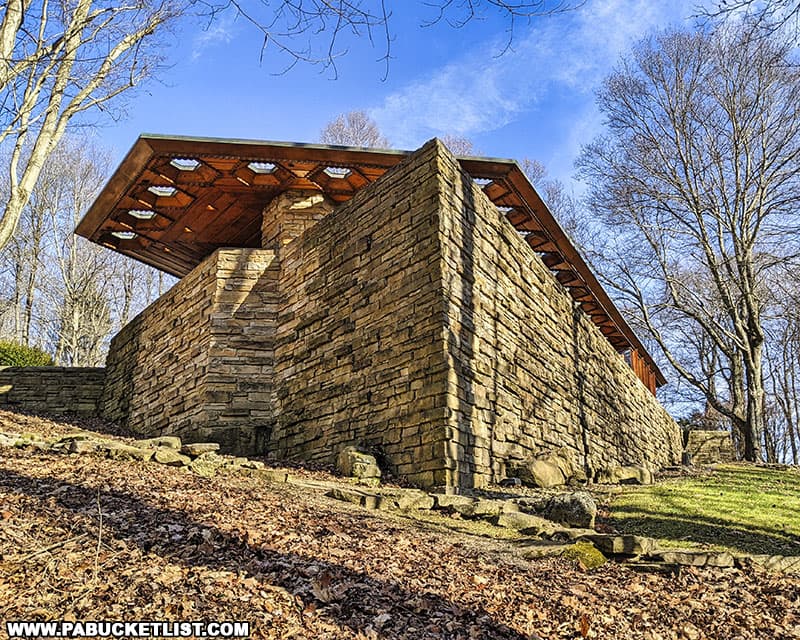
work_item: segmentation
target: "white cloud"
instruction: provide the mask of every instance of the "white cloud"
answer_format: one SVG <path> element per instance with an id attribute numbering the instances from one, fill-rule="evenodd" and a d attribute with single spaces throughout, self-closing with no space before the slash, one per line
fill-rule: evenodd
<path id="1" fill-rule="evenodd" d="M 580 96 L 588 103 L 592 101 L 592 91 L 634 41 L 652 29 L 685 19 L 692 11 L 693 1 L 657 2 L 650 0 L 590 0 L 577 11 L 553 18 L 537 20 L 528 33 L 519 32 L 513 48 L 500 57 L 495 55 L 503 47 L 499 41 L 485 42 L 455 61 L 388 95 L 380 106 L 370 110 L 370 114 L 396 146 L 413 148 L 432 136 L 451 133 L 468 137 L 495 130 L 533 110 L 553 91 L 565 90 Z M 588 121 L 584 119 L 575 126 L 584 130 Z"/>
<path id="2" fill-rule="evenodd" d="M 395 145 L 402 147 L 414 147 L 431 136 L 445 133 L 468 136 L 477 132 L 493 130 L 506 124 L 536 98 L 535 78 L 524 70 L 524 58 L 517 50 L 499 58 L 492 56 L 502 48 L 494 41 L 469 53 L 456 62 L 449 64 L 387 96 L 381 106 L 371 110 L 370 114 L 378 123 Z"/>
<path id="3" fill-rule="evenodd" d="M 196 60 L 201 57 L 206 50 L 220 44 L 226 44 L 232 41 L 236 34 L 235 15 L 230 12 L 218 17 L 207 25 L 194 39 L 192 43 L 192 50 L 191 59 Z"/>

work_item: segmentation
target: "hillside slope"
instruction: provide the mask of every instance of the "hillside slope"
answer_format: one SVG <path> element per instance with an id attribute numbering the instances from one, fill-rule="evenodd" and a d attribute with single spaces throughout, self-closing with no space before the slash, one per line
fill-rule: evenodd
<path id="1" fill-rule="evenodd" d="M 609 639 L 800 638 L 800 581 L 754 569 L 689 569 L 676 576 L 640 573 L 612 562 L 590 573 L 559 557 L 525 561 L 505 542 L 461 534 L 393 515 L 366 511 L 297 485 L 270 483 L 255 477 L 223 476 L 207 479 L 161 464 L 107 459 L 93 454 L 71 455 L 5 446 L 0 453 L 0 620 L 40 619 L 115 620 L 249 620 L 254 638 L 464 638 L 550 639 L 587 637 Z M 74 431 L 74 425 L 0 411 L 0 432 L 56 434 Z"/>

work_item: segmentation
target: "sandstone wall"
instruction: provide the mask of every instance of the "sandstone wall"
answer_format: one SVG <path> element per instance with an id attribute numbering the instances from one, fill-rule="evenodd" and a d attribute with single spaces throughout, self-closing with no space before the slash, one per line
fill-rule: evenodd
<path id="1" fill-rule="evenodd" d="M 281 287 L 283 294 L 276 343 L 276 427 L 269 447 L 280 457 L 332 461 L 341 447 L 354 445 L 374 451 L 392 471 L 425 486 L 444 483 L 446 423 L 444 342 L 442 333 L 443 305 L 441 286 L 438 217 L 440 184 L 436 171 L 436 146 L 429 145 L 329 214 L 295 240 L 281 248 Z"/>
<path id="2" fill-rule="evenodd" d="M 37 413 L 91 415 L 97 414 L 104 381 L 105 370 L 100 368 L 56 367 L 0 367 L 0 409 L 21 410 Z"/>
<path id="3" fill-rule="evenodd" d="M 225 451 L 251 453 L 263 447 L 272 424 L 272 345 L 277 307 L 277 273 L 274 252 L 254 249 L 220 249 L 208 258 L 132 321 L 112 340 L 107 360 L 107 375 L 102 405 L 104 416 L 144 435 L 176 434 L 188 441 L 210 440 L 219 441 Z"/>
<path id="4" fill-rule="evenodd" d="M 701 465 L 735 461 L 736 457 L 730 431 L 722 431 L 690 430 L 688 436 L 685 451 L 691 455 L 692 463 Z"/>
<path id="5" fill-rule="evenodd" d="M 291 242 L 317 223 L 334 209 L 335 205 L 320 192 L 292 190 L 278 195 L 267 205 L 262 213 L 262 248 L 276 250 L 280 255 L 280 248 Z"/>
<path id="6" fill-rule="evenodd" d="M 441 213 L 444 294 L 447 301 L 446 329 L 448 361 L 453 370 L 447 392 L 454 436 L 449 447 L 449 484 L 473 486 L 504 477 L 507 462 L 563 446 L 589 475 L 614 464 L 649 464 L 657 467 L 680 460 L 681 444 L 678 426 L 584 313 L 575 308 L 571 297 L 508 221 L 444 148 L 438 156 L 442 183 Z"/>

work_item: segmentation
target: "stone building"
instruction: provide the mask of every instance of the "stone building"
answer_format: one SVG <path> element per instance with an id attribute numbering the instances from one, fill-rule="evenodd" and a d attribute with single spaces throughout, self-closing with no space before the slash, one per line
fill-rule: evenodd
<path id="1" fill-rule="evenodd" d="M 78 227 L 78 234 L 182 278 L 176 285 L 123 329 L 111 342 L 101 403 L 104 415 L 146 435 L 175 433 L 187 440 L 214 440 L 236 453 L 273 453 L 281 458 L 332 461 L 343 447 L 353 445 L 375 452 L 388 470 L 424 487 L 472 487 L 505 477 L 508 464 L 558 448 L 591 477 L 616 464 L 666 465 L 680 459 L 680 431 L 653 395 L 663 376 L 514 161 L 455 157 L 436 139 L 412 153 L 262 142 L 141 136 Z"/>

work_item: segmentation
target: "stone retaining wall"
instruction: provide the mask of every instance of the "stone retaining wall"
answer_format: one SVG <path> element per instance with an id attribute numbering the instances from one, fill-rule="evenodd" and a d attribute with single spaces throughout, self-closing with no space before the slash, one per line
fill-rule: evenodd
<path id="1" fill-rule="evenodd" d="M 144 435 L 177 434 L 187 441 L 218 441 L 225 452 L 252 453 L 261 450 L 272 426 L 272 349 L 277 311 L 277 271 L 274 251 L 251 249 L 221 249 L 213 254 L 131 322 L 112 340 L 107 361 L 107 381 L 102 404 L 104 416 Z"/>
<path id="2" fill-rule="evenodd" d="M 685 451 L 691 455 L 693 464 L 713 464 L 723 462 L 734 462 L 736 458 L 730 431 L 723 431 L 691 430 L 689 431 Z"/>
<path id="3" fill-rule="evenodd" d="M 100 368 L 57 367 L 0 367 L 0 409 L 17 409 L 37 413 L 91 415 L 97 415 L 104 381 L 105 370 Z"/>
<path id="4" fill-rule="evenodd" d="M 439 155 L 442 194 L 441 213 L 444 291 L 447 304 L 446 327 L 448 361 L 453 371 L 449 378 L 447 406 L 451 409 L 450 425 L 454 433 L 448 454 L 452 461 L 446 483 L 462 486 L 480 485 L 505 476 L 507 462 L 564 447 L 590 479 L 603 469 L 634 464 L 659 467 L 679 461 L 682 448 L 678 426 L 584 312 L 576 307 L 570 295 L 512 226 L 450 154 L 443 150 Z"/>

